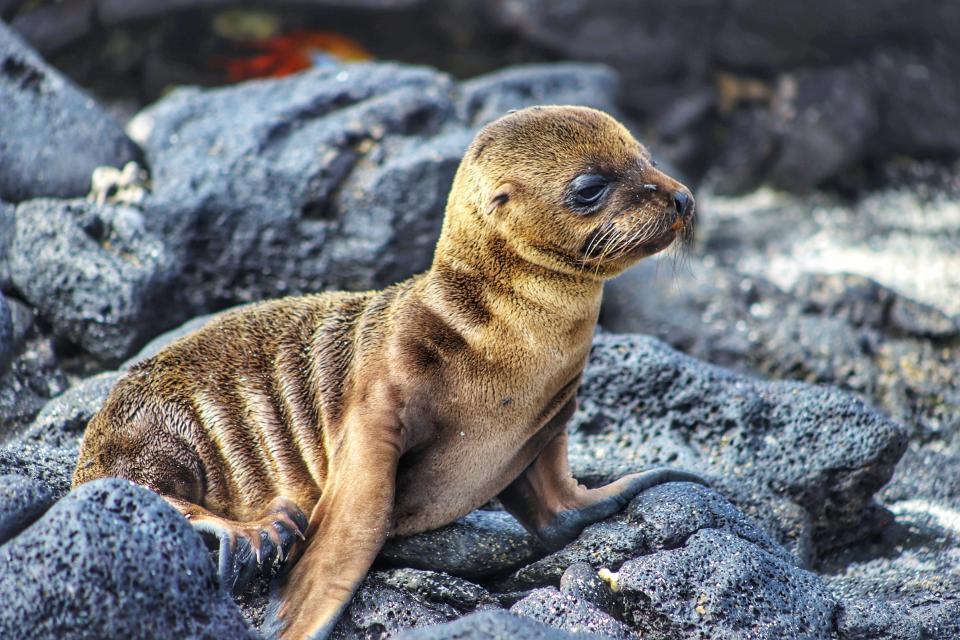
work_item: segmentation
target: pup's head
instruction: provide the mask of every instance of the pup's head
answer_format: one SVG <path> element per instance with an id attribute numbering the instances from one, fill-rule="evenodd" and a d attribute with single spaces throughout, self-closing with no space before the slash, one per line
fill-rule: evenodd
<path id="1" fill-rule="evenodd" d="M 459 194 L 468 193 L 473 200 L 464 211 L 448 209 L 448 216 L 470 215 L 469 225 L 491 225 L 524 260 L 561 272 L 604 278 L 613 277 L 642 258 L 661 251 L 676 240 L 692 240 L 695 202 L 688 188 L 658 170 L 646 149 L 616 120 L 604 112 L 579 106 L 533 107 L 513 112 L 484 127 L 477 135 L 464 158 L 457 176 Z"/>

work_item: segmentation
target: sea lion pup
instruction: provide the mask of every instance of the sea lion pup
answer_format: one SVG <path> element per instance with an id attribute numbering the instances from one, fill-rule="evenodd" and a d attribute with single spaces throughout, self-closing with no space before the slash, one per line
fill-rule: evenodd
<path id="1" fill-rule="evenodd" d="M 286 638 L 323 638 L 328 634 L 389 535 L 410 534 L 443 526 L 495 497 L 528 529 L 554 548 L 574 538 L 587 525 L 616 512 L 641 490 L 671 480 L 701 481 L 697 475 L 663 469 L 630 475 L 602 488 L 586 489 L 574 480 L 568 467 L 565 425 L 575 410 L 575 398 L 599 312 L 603 281 L 692 232 L 694 201 L 686 187 L 656 169 L 648 153 L 619 122 L 601 111 L 578 107 L 534 107 L 510 113 L 479 131 L 456 173 L 432 266 L 427 272 L 381 291 L 324 294 L 265 302 L 229 312 L 134 367 L 116 386 L 85 432 L 74 485 L 109 475 L 127 478 L 159 493 L 202 531 L 221 538 L 220 569 L 226 583 L 237 581 L 236 555 L 251 549 L 259 562 L 288 552 L 295 534 L 306 539 L 297 545 L 298 559 L 284 576 L 271 630 Z"/>

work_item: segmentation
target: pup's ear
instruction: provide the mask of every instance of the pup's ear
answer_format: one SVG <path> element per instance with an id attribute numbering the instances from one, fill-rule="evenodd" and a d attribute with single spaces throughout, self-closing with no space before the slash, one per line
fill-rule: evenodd
<path id="1" fill-rule="evenodd" d="M 509 183 L 501 183 L 494 192 L 488 201 L 485 211 L 488 215 L 493 213 L 500 207 L 507 203 L 514 192 L 515 189 L 513 184 Z"/>

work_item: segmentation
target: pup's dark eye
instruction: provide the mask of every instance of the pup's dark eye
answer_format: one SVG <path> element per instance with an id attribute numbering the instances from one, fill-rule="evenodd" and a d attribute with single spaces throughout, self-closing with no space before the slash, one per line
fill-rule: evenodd
<path id="1" fill-rule="evenodd" d="M 609 186 L 609 180 L 604 176 L 593 174 L 587 174 L 576 177 L 570 184 L 569 195 L 569 201 L 572 207 L 579 210 L 589 210 L 599 203 L 607 191 Z"/>
<path id="2" fill-rule="evenodd" d="M 605 185 L 593 185 L 591 186 L 580 189 L 577 194 L 577 199 L 583 203 L 592 203 L 598 199 L 605 189 Z"/>

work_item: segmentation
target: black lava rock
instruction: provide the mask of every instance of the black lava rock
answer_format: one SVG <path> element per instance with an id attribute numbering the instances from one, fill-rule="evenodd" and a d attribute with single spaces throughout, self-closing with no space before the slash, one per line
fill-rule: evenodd
<path id="1" fill-rule="evenodd" d="M 0 547 L 0 562 L 9 569 L 0 574 L 0 591 L 5 605 L 0 611 L 0 633 L 3 637 L 62 638 L 136 638 L 151 639 L 195 637 L 253 638 L 229 595 L 219 587 L 212 560 L 200 537 L 178 513 L 157 495 L 123 480 L 105 479 L 84 485 L 62 500 L 25 531 Z"/>
<path id="2" fill-rule="evenodd" d="M 9 276 L 8 258 L 15 228 L 15 206 L 0 199 L 0 288 L 8 289 L 10 285 Z"/>
<path id="3" fill-rule="evenodd" d="M 77 461 L 77 450 L 49 447 L 23 442 L 16 443 L 0 447 L 0 475 L 22 475 L 38 481 L 48 489 L 52 495 L 58 498 L 69 492 L 73 472 Z"/>
<path id="4" fill-rule="evenodd" d="M 404 630 L 450 622 L 474 610 L 499 608 L 497 601 L 479 586 L 445 574 L 407 569 L 382 572 L 372 572 L 366 577 L 351 603 L 333 631 L 332 638 L 365 638 L 392 635 Z"/>
<path id="5" fill-rule="evenodd" d="M 445 573 L 434 571 L 425 571 L 407 568 L 378 572 L 377 575 L 382 584 L 396 588 L 403 589 L 425 599 L 426 601 L 448 605 L 463 613 L 482 609 L 499 608 L 499 600 L 482 587 L 466 580 Z"/>
<path id="6" fill-rule="evenodd" d="M 804 313 L 841 319 L 855 327 L 868 327 L 888 334 L 939 340 L 946 340 L 960 336 L 960 323 L 942 311 L 931 305 L 921 303 L 884 286 L 872 279 L 854 274 L 816 274 L 808 273 L 800 276 L 789 292 L 802 303 Z"/>
<path id="7" fill-rule="evenodd" d="M 566 569 L 560 580 L 560 592 L 565 595 L 569 595 L 590 603 L 603 611 L 611 611 L 614 607 L 614 594 L 609 585 L 600 578 L 597 571 L 588 562 L 575 562 Z"/>
<path id="8" fill-rule="evenodd" d="M 618 573 L 617 584 L 624 604 L 626 620 L 643 635 L 670 637 L 724 638 L 743 637 L 772 640 L 782 638 L 825 639 L 834 637 L 834 620 L 837 604 L 826 587 L 815 574 L 803 570 L 727 531 L 705 528 L 691 536 L 678 548 L 640 557 L 625 563 Z"/>
<path id="9" fill-rule="evenodd" d="M 13 355 L 15 349 L 13 320 L 11 310 L 2 293 L 0 293 L 0 375 L 4 374 Z"/>
<path id="10" fill-rule="evenodd" d="M 759 527 L 714 490 L 690 483 L 670 483 L 654 487 L 634 498 L 624 511 L 608 519 L 586 527 L 579 537 L 560 550 L 534 562 L 526 564 L 497 586 L 503 590 L 513 591 L 561 583 L 561 578 L 569 568 L 579 563 L 587 563 L 596 568 L 616 569 L 630 559 L 683 545 L 685 540 L 701 529 L 718 529 L 731 532 L 784 562 L 796 562 L 788 552 L 776 543 Z"/>
<path id="11" fill-rule="evenodd" d="M 510 110 L 538 104 L 574 104 L 590 106 L 612 113 L 618 113 L 617 96 L 621 87 L 618 74 L 605 65 L 574 63 L 544 65 L 524 65 L 514 66 L 464 82 L 460 86 L 462 96 L 457 105 L 458 111 L 464 119 L 476 126 L 481 126 L 498 118 Z"/>
<path id="12" fill-rule="evenodd" d="M 843 640 L 918 640 L 937 636 L 929 635 L 925 636 L 921 624 L 907 616 L 903 607 L 897 607 L 876 599 L 862 599 L 843 603 L 837 615 L 837 629 L 839 637 Z"/>
<path id="13" fill-rule="evenodd" d="M 173 274 L 173 264 L 164 243 L 147 231 L 143 213 L 133 208 L 98 205 L 85 201 L 34 200 L 18 206 L 16 230 L 11 249 L 10 263 L 11 277 L 16 288 L 61 335 L 80 345 L 89 353 L 106 362 L 118 362 L 168 323 L 172 300 L 166 299 Z"/>
<path id="14" fill-rule="evenodd" d="M 960 574 L 956 570 L 956 555 L 960 540 L 956 527 L 959 500 L 923 496 L 923 487 L 917 493 L 886 503 L 897 518 L 879 534 L 837 550 L 821 558 L 818 568 L 835 597 L 844 602 L 845 614 L 840 619 L 840 628 L 853 637 L 905 637 L 916 636 L 918 628 L 922 630 L 920 637 L 946 640 L 960 636 Z M 946 479 L 959 467 L 955 462 L 937 467 L 937 474 Z"/>
<path id="15" fill-rule="evenodd" d="M 0 21 L 0 103 L 4 106 L 0 123 L 0 198 L 15 202 L 42 196 L 70 197 L 83 195 L 89 190 L 91 174 L 96 167 L 106 165 L 118 167 L 139 156 L 139 150 L 124 133 L 117 122 L 84 93 L 75 87 L 61 74 L 49 66 L 4 24 Z"/>
<path id="16" fill-rule="evenodd" d="M 537 622 L 529 618 L 502 611 L 485 611 L 469 615 L 450 623 L 435 625 L 408 631 L 396 635 L 397 640 L 499 640 L 505 638 L 522 638 L 526 640 L 570 640 L 603 637 L 586 634 L 572 634 Z"/>
<path id="17" fill-rule="evenodd" d="M 63 392 L 69 384 L 56 351 L 54 341 L 39 325 L 34 310 L 15 298 L 11 297 L 4 299 L 12 320 L 7 367 L 0 367 L 0 443 L 8 442 L 20 435 L 49 399 Z"/>
<path id="18" fill-rule="evenodd" d="M 559 629 L 573 633 L 589 633 L 611 638 L 626 640 L 636 636 L 629 627 L 588 601 L 580 599 L 573 595 L 560 593 L 555 588 L 545 588 L 536 590 L 510 608 L 511 613 L 525 616 Z"/>
<path id="19" fill-rule="evenodd" d="M 381 553 L 381 558 L 400 565 L 443 571 L 456 575 L 471 578 L 502 574 L 545 554 L 546 550 L 537 539 L 526 531 L 512 516 L 502 511 L 478 510 L 442 528 L 402 538 L 393 538 L 388 541 Z"/>
<path id="20" fill-rule="evenodd" d="M 48 488 L 38 481 L 24 476 L 14 475 L 2 475 L 0 479 L 0 545 L 17 535 L 39 517 L 54 501 L 53 495 Z"/>
<path id="21" fill-rule="evenodd" d="M 953 124 L 960 115 L 960 79 L 955 72 L 960 55 L 954 34 L 960 27 L 960 11 L 949 4 L 883 0 L 867 8 L 854 0 L 817 0 L 798 9 L 784 6 L 771 11 L 768 4 L 754 0 L 731 3 L 659 0 L 595 3 L 588 0 L 571 0 L 560 4 L 546 0 L 498 0 L 489 9 L 492 20 L 517 36 L 562 58 L 606 63 L 622 74 L 623 105 L 653 119 L 673 158 L 699 170 L 711 167 L 717 188 L 734 193 L 765 182 L 801 192 L 830 179 L 839 178 L 872 160 L 900 155 L 956 158 L 960 152 L 960 133 Z"/>
<path id="22" fill-rule="evenodd" d="M 689 358 L 653 339 L 640 336 L 600 334 L 595 341 L 580 390 L 581 406 L 571 424 L 571 460 L 578 477 L 611 478 L 645 464 L 656 463 L 703 470 L 788 497 L 806 510 L 818 532 L 818 543 L 828 547 L 830 535 L 859 526 L 874 493 L 888 481 L 907 444 L 907 430 L 853 397 L 833 389 L 790 382 L 764 382 L 737 375 Z"/>

